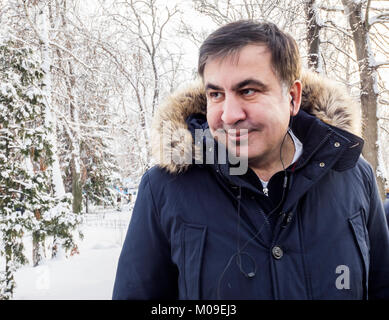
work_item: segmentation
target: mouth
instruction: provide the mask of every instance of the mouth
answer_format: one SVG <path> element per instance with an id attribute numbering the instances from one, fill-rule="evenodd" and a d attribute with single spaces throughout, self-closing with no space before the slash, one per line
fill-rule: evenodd
<path id="1" fill-rule="evenodd" d="M 242 141 L 247 140 L 251 131 L 250 131 L 246 129 L 234 129 L 232 130 L 228 130 L 227 133 L 228 139 L 231 141 L 238 142 Z"/>

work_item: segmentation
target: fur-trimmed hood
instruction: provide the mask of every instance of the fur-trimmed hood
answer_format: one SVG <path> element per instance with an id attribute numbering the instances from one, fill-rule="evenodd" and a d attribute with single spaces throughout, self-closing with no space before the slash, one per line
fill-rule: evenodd
<path id="1" fill-rule="evenodd" d="M 171 173 L 176 173 L 184 171 L 191 165 L 186 161 L 179 163 L 176 161 L 171 161 L 172 158 L 192 159 L 192 157 L 198 160 L 202 157 L 194 143 L 192 135 L 185 120 L 192 114 L 206 114 L 206 98 L 204 89 L 201 81 L 198 80 L 185 88 L 177 91 L 170 96 L 162 106 L 157 110 L 153 122 L 151 146 L 153 158 L 160 167 L 165 169 Z M 357 102 L 350 97 L 345 88 L 338 83 L 310 71 L 303 71 L 301 79 L 303 87 L 301 109 L 316 117 L 326 123 L 347 131 L 361 137 L 361 115 L 360 108 Z"/>

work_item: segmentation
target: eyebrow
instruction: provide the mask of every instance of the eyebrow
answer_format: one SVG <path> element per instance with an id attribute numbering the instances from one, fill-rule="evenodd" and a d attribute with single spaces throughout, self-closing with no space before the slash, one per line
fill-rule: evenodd
<path id="1" fill-rule="evenodd" d="M 206 92 L 207 91 L 211 89 L 212 90 L 222 90 L 222 88 L 216 85 L 209 83 L 207 83 L 205 87 Z"/>
<path id="2" fill-rule="evenodd" d="M 255 79 L 249 78 L 250 79 L 246 79 L 234 85 L 232 88 L 233 91 L 237 91 L 246 86 L 251 85 L 258 87 L 259 87 L 264 91 L 265 91 L 269 88 L 264 83 L 260 81 Z M 205 86 L 205 90 L 217 90 L 221 91 L 224 90 L 220 87 L 216 85 L 211 83 L 207 83 Z"/>
<path id="3" fill-rule="evenodd" d="M 234 91 L 238 91 L 240 89 L 249 85 L 253 85 L 254 86 L 259 87 L 264 91 L 268 90 L 267 89 L 267 86 L 262 82 L 258 80 L 250 78 L 249 78 L 238 83 L 232 87 L 233 92 Z"/>

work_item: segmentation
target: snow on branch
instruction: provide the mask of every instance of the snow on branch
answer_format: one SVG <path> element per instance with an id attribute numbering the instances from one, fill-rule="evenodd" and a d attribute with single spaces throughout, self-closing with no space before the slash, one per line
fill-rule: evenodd
<path id="1" fill-rule="evenodd" d="M 383 66 L 387 66 L 389 65 L 389 61 L 378 61 L 374 63 L 375 64 L 371 66 L 376 69 Z"/>
<path id="2" fill-rule="evenodd" d="M 324 5 L 320 5 L 317 7 L 321 10 L 328 12 L 335 12 L 344 13 L 344 7 L 340 6 L 335 6 L 337 5 L 331 6 Z M 370 5 L 369 8 L 369 10 L 381 11 L 381 13 L 383 9 L 385 10 L 389 8 L 384 8 Z"/>
<path id="3" fill-rule="evenodd" d="M 50 40 L 49 44 L 52 45 L 65 52 L 72 56 L 73 58 L 88 70 L 93 71 L 97 71 L 97 69 L 89 66 L 77 57 L 69 50 L 55 42 L 51 41 Z"/>
<path id="4" fill-rule="evenodd" d="M 343 33 L 345 36 L 351 39 L 352 39 L 352 35 L 351 33 L 347 31 L 347 29 L 341 27 L 336 23 L 333 20 L 329 19 L 325 21 L 321 26 L 326 28 L 329 29 L 339 32 Z"/>
<path id="5" fill-rule="evenodd" d="M 374 16 L 369 19 L 368 24 L 369 28 L 373 25 L 379 23 L 385 23 L 389 22 L 389 12 L 385 12 Z"/>
<path id="6" fill-rule="evenodd" d="M 333 46 L 334 48 L 342 53 L 352 61 L 355 62 L 357 62 L 349 53 L 344 50 L 343 50 L 337 45 L 331 41 L 329 40 L 325 41 L 323 41 L 320 43 L 325 44 L 329 44 Z"/>
<path id="7" fill-rule="evenodd" d="M 334 6 L 328 5 L 319 4 L 318 7 L 318 9 L 328 12 L 335 12 L 344 13 L 344 7 L 342 6 L 332 5 Z"/>

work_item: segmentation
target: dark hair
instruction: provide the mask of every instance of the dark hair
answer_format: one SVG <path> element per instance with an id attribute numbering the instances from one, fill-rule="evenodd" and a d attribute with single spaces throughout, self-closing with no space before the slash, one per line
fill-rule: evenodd
<path id="1" fill-rule="evenodd" d="M 251 20 L 242 20 L 236 22 L 230 23 L 221 27 L 209 35 L 200 47 L 198 65 L 198 73 L 203 78 L 205 65 L 210 58 L 219 58 L 228 56 L 239 53 L 240 50 L 247 45 L 252 44 L 266 45 L 271 53 L 272 68 L 278 78 L 287 85 L 291 86 L 295 80 L 300 78 L 301 65 L 299 52 L 296 41 L 289 35 L 280 30 L 275 24 L 266 22 L 255 22 Z"/>

